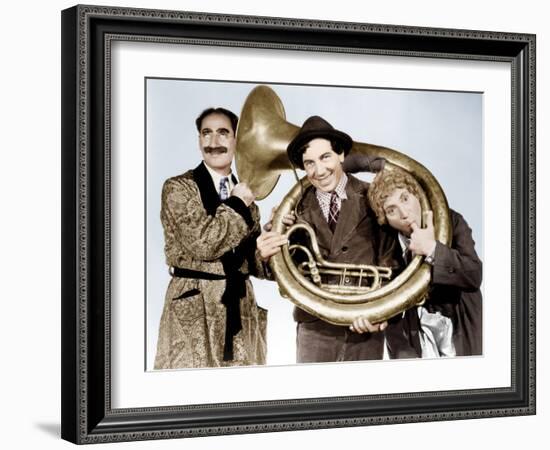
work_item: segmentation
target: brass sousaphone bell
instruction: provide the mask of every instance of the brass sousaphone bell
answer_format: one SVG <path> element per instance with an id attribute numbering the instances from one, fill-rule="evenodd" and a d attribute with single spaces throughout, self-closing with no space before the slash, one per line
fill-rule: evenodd
<path id="1" fill-rule="evenodd" d="M 350 325 L 357 316 L 365 316 L 372 324 L 384 321 L 424 301 L 429 288 L 431 273 L 430 267 L 420 256 L 416 256 L 402 273 L 377 289 L 371 289 L 357 293 L 344 293 L 325 289 L 306 277 L 293 262 L 289 245 L 284 245 L 281 252 L 270 258 L 270 267 L 278 284 L 282 296 L 289 299 L 300 308 L 328 322 L 338 325 Z M 237 133 L 236 167 L 240 179 L 247 182 L 259 201 L 264 198 L 273 190 L 282 172 L 292 169 L 285 150 L 290 142 L 299 131 L 298 127 L 287 122 L 283 106 L 279 98 L 271 88 L 262 85 L 254 88 L 248 96 L 241 112 Z M 385 170 L 405 170 L 413 174 L 423 190 L 420 200 L 423 211 L 431 209 L 433 213 L 436 240 L 449 246 L 452 234 L 447 200 L 437 180 L 425 167 L 413 159 L 393 149 L 369 144 L 354 142 L 350 153 L 358 153 L 386 159 Z M 283 199 L 273 217 L 273 230 L 282 233 L 288 232 L 282 221 L 283 217 L 294 210 L 303 190 L 310 184 L 304 176 Z M 342 269 L 357 272 L 362 269 L 346 267 Z"/>

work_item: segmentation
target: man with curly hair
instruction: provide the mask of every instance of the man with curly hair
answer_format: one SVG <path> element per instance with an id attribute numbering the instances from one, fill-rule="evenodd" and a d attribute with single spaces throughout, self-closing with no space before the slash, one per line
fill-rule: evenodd
<path id="1" fill-rule="evenodd" d="M 391 228 L 402 250 L 401 258 L 404 266 L 416 255 L 421 255 L 432 268 L 431 276 L 432 282 L 428 299 L 423 305 L 406 311 L 401 318 L 391 321 L 386 331 L 387 344 L 390 357 L 395 358 L 418 356 L 427 357 L 480 355 L 482 351 L 482 298 L 480 290 L 482 279 L 482 264 L 476 252 L 471 230 L 463 216 L 451 209 L 450 214 L 453 233 L 451 248 L 435 240 L 432 211 L 422 211 L 419 199 L 420 186 L 411 174 L 398 169 L 379 171 L 369 188 L 368 197 L 380 225 Z M 422 228 L 422 216 L 426 224 Z"/>

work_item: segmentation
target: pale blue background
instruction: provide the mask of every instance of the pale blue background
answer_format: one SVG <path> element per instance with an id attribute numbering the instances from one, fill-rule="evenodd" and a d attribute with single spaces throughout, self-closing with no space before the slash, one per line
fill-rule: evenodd
<path id="1" fill-rule="evenodd" d="M 419 161 L 431 171 L 443 187 L 451 207 L 463 214 L 472 229 L 478 253 L 483 260 L 483 133 L 483 96 L 479 93 L 451 92 L 308 86 L 270 85 L 281 99 L 289 122 L 300 126 L 309 115 L 320 115 L 337 128 L 350 134 L 354 141 L 365 142 L 394 148 Z M 194 167 L 201 161 L 195 119 L 205 107 L 222 106 L 239 114 L 246 96 L 258 83 L 232 83 L 186 80 L 147 79 L 146 84 L 146 159 L 146 201 L 146 246 L 147 250 L 146 325 L 146 367 L 151 370 L 154 360 L 159 322 L 169 278 L 164 260 L 162 228 L 160 222 L 160 193 L 164 180 Z M 268 329 L 268 364 L 292 364 L 295 360 L 295 325 L 291 318 L 292 304 L 280 298 L 275 283 L 253 279 L 258 304 L 269 310 Z M 282 177 L 274 191 L 264 200 L 259 203 L 263 224 L 267 219 L 272 207 L 280 201 L 294 183 L 294 177 L 289 173 Z"/>

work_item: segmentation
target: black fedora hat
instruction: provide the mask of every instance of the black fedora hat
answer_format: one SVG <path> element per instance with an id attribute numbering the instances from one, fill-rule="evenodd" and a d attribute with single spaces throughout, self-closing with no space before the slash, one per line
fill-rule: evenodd
<path id="1" fill-rule="evenodd" d="M 331 124 L 319 116 L 310 116 L 303 124 L 298 133 L 289 144 L 287 148 L 287 154 L 291 162 L 296 166 L 303 169 L 302 152 L 300 151 L 304 145 L 313 139 L 318 138 L 324 138 L 332 141 L 336 140 L 340 143 L 346 156 L 352 147 L 352 140 L 349 135 L 333 128 Z"/>

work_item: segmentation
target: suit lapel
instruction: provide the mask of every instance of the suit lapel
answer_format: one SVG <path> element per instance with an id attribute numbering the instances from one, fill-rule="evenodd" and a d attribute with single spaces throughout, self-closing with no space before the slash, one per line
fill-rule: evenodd
<path id="1" fill-rule="evenodd" d="M 348 182 L 346 186 L 346 193 L 348 198 L 342 202 L 339 218 L 331 244 L 330 249 L 332 256 L 339 252 L 344 244 L 352 237 L 355 230 L 367 214 L 366 199 L 363 193 L 363 186 L 358 180 L 348 174 Z"/>
<path id="2" fill-rule="evenodd" d="M 198 187 L 203 205 L 208 215 L 214 216 L 217 209 L 221 202 L 209 172 L 208 171 L 203 162 L 193 170 L 193 178 Z"/>
<path id="3" fill-rule="evenodd" d="M 307 190 L 301 203 L 301 215 L 304 221 L 311 225 L 314 228 L 319 246 L 327 251 L 329 250 L 332 237 L 332 233 L 323 215 L 315 194 L 315 188 L 312 187 Z"/>
<path id="4" fill-rule="evenodd" d="M 328 251 L 333 256 L 341 251 L 342 246 L 352 237 L 354 232 L 358 226 L 364 219 L 368 212 L 367 200 L 364 194 L 364 186 L 359 180 L 348 174 L 348 182 L 346 186 L 346 193 L 348 198 L 342 202 L 339 218 L 334 234 L 332 233 L 322 212 L 315 194 L 315 188 L 312 187 L 307 190 L 301 203 L 301 215 L 303 219 L 314 227 L 319 245 Z"/>

